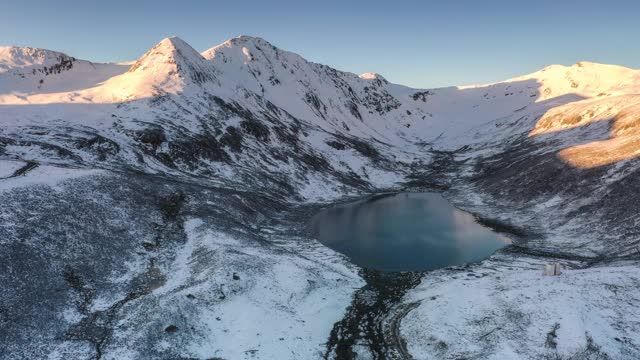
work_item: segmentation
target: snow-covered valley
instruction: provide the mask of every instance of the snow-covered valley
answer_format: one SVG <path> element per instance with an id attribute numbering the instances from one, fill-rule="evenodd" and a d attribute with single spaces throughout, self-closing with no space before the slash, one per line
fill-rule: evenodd
<path id="1" fill-rule="evenodd" d="M 414 89 L 390 83 L 379 74 L 356 75 L 311 62 L 256 37 L 240 36 L 200 53 L 178 37 L 164 39 L 135 62 L 99 65 L 54 51 L 0 46 L 0 284 L 0 358 L 213 359 L 413 358 L 418 359 L 629 359 L 640 358 L 640 235 L 638 231 L 640 172 L 640 70 L 586 62 L 568 66 L 552 65 L 535 73 L 493 84 L 433 89 Z M 511 235 L 514 243 L 482 262 L 425 273 L 381 274 L 361 269 L 310 237 L 305 224 L 322 207 L 383 192 L 436 191 L 487 226 Z M 558 262 L 565 268 L 560 276 L 542 276 L 543 265 Z"/>

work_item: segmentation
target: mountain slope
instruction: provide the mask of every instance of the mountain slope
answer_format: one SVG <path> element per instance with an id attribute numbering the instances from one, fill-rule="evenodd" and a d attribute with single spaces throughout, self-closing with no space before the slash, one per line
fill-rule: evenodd
<path id="1" fill-rule="evenodd" d="M 0 92 L 3 96 L 0 104 L 23 103 L 25 96 L 42 93 L 79 91 L 94 86 L 125 71 L 129 66 L 125 64 L 100 64 L 76 59 L 65 54 L 53 51 L 33 48 L 5 47 L 0 47 Z"/>

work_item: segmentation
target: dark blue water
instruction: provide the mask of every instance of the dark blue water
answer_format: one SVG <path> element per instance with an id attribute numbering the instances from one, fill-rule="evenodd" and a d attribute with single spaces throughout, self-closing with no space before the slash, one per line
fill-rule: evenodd
<path id="1" fill-rule="evenodd" d="M 450 203 L 437 193 L 403 193 L 364 200 L 323 210 L 312 219 L 310 225 L 311 230 L 318 240 L 327 246 L 349 257 L 353 263 L 363 267 L 385 271 L 424 271 L 481 260 L 511 242 L 508 238 L 477 223 L 472 215 L 454 208 Z"/>

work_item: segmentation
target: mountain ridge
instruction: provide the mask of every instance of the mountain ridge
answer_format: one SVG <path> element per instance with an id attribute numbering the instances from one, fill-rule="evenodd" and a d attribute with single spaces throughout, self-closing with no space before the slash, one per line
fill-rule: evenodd
<path id="1" fill-rule="evenodd" d="M 547 65 L 539 70 L 534 72 L 494 82 L 457 86 L 462 88 L 475 87 L 481 87 L 505 82 L 514 81 L 523 78 L 529 78 L 536 74 L 558 69 L 569 70 L 580 68 L 603 69 L 608 68 L 608 70 L 616 69 L 621 72 L 638 72 L 640 70 L 618 65 L 607 64 L 583 60 L 570 65 L 556 64 Z M 305 59 L 298 54 L 281 49 L 275 46 L 263 38 L 249 35 L 239 35 L 198 53 L 204 58 L 212 61 L 216 53 L 226 48 L 235 48 L 246 45 L 261 45 L 281 53 L 291 54 L 301 59 Z M 11 51 L 18 52 L 31 52 L 50 57 L 62 57 L 66 59 L 71 59 L 75 61 L 85 61 L 95 64 L 115 64 L 111 62 L 106 63 L 94 62 L 89 60 L 79 59 L 58 51 L 41 48 L 24 47 L 16 46 L 0 46 L 0 61 L 5 62 L 5 69 L 14 68 L 18 68 L 18 64 L 9 65 L 10 55 Z M 119 62 L 119 64 L 131 63 L 134 64 L 142 59 L 154 48 L 161 47 L 165 43 L 170 43 L 174 41 L 182 45 L 178 46 L 192 53 L 190 57 L 199 51 L 194 49 L 185 41 L 177 36 L 171 36 L 163 39 L 135 61 Z M 413 89 L 417 89 L 431 90 L 454 87 L 457 87 L 453 84 L 452 86 L 431 88 L 425 87 Z M 371 72 L 360 75 L 384 78 L 381 74 Z M 347 71 L 335 70 L 342 72 L 357 75 Z M 306 60 L 304 60 L 315 65 L 316 63 Z"/>
<path id="2" fill-rule="evenodd" d="M 277 48 L 264 39 L 248 36 L 239 36 L 199 53 L 179 37 L 167 37 L 155 45 L 131 65 L 91 64 L 91 76 L 74 68 L 63 73 L 46 76 L 38 81 L 18 78 L 8 74 L 0 75 L 0 104 L 6 105 L 5 124 L 13 126 L 47 126 L 50 116 L 48 107 L 55 104 L 57 117 L 69 126 L 76 127 L 78 116 L 84 116 L 82 126 L 99 126 L 118 138 L 123 131 L 129 134 L 168 124 L 167 116 L 180 118 L 179 122 L 171 121 L 163 136 L 170 141 L 169 133 L 216 133 L 205 136 L 214 147 L 211 158 L 245 161 L 248 154 L 239 151 L 242 134 L 264 141 L 258 146 L 273 146 L 274 134 L 291 139 L 300 137 L 278 128 L 297 129 L 303 123 L 329 135 L 318 135 L 331 145 L 335 136 L 378 142 L 401 155 L 407 164 L 416 160 L 426 143 L 431 148 L 446 150 L 489 143 L 497 144 L 523 133 L 531 136 L 568 128 L 564 124 L 546 120 L 551 109 L 573 103 L 637 91 L 640 78 L 639 71 L 616 66 L 584 62 L 567 67 L 554 65 L 533 73 L 494 84 L 433 89 L 415 89 L 390 83 L 379 74 L 371 73 L 358 75 L 307 61 L 299 55 Z M 218 124 L 212 128 L 205 118 L 221 112 L 227 114 L 226 125 Z M 338 159 L 341 150 L 323 146 L 321 157 Z M 338 162 L 343 171 L 364 175 L 360 169 Z M 148 160 L 167 159 L 158 147 Z M 16 92 L 12 87 L 16 82 L 33 88 Z M 584 124 L 598 119 L 586 115 L 579 123 Z M 49 84 L 57 81 L 66 85 L 59 90 Z M 251 121 L 237 121 L 250 114 L 256 114 Z M 99 111 L 88 111 L 78 105 L 96 107 Z M 492 126 L 504 129 L 498 133 L 492 132 Z M 32 111 L 23 105 L 39 105 Z M 522 132 L 522 128 L 539 129 Z M 274 120 L 282 121 L 282 125 L 275 125 Z M 90 86 L 82 87 L 90 79 Z"/>

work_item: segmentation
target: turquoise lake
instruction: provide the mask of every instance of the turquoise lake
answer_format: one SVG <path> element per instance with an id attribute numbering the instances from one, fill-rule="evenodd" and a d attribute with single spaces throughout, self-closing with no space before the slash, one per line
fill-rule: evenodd
<path id="1" fill-rule="evenodd" d="M 509 238 L 477 223 L 472 215 L 457 209 L 438 193 L 400 193 L 389 195 L 383 195 L 351 203 L 324 209 L 310 220 L 310 230 L 317 239 L 327 246 L 349 257 L 352 262 L 362 267 L 384 271 L 425 271 L 482 260 L 510 242 Z"/>

